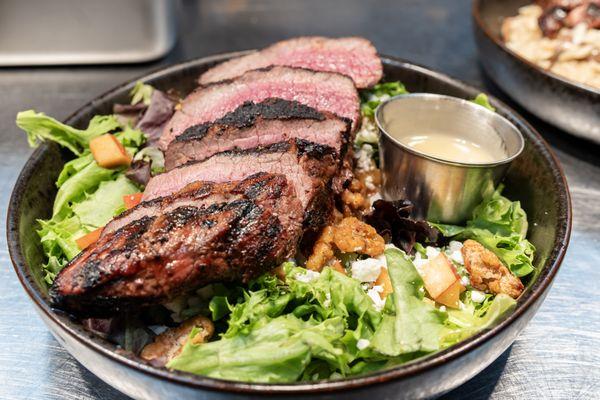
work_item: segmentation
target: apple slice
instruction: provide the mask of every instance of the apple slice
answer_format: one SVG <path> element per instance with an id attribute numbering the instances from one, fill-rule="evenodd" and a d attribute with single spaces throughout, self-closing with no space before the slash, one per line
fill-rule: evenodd
<path id="1" fill-rule="evenodd" d="M 442 304 L 452 307 L 458 307 L 458 297 L 464 289 L 459 276 L 453 264 L 444 253 L 441 253 L 421 266 L 420 271 L 425 287 L 431 298 Z"/>
<path id="2" fill-rule="evenodd" d="M 457 280 L 445 291 L 435 299 L 436 302 L 452 308 L 459 308 L 459 299 L 460 295 L 465 289 L 462 284 L 460 280 Z"/>
<path id="3" fill-rule="evenodd" d="M 123 146 L 116 138 L 113 134 L 105 134 L 91 140 L 89 146 L 93 156 L 99 166 L 105 168 L 112 168 L 130 165 L 132 159 Z"/>
<path id="4" fill-rule="evenodd" d="M 393 292 L 393 288 L 388 272 L 387 268 L 381 268 L 380 274 L 376 280 L 373 284 L 375 286 L 381 286 L 383 289 L 383 291 L 379 293 L 381 298 L 384 299 Z"/>

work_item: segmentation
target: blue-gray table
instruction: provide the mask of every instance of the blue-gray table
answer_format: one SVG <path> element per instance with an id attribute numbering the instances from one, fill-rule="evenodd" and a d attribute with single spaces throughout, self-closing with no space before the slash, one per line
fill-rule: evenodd
<path id="1" fill-rule="evenodd" d="M 434 68 L 481 87 L 504 98 L 484 77 L 479 69 L 476 51 L 471 33 L 470 2 L 465 0 L 405 1 L 285 1 L 206 0 L 198 2 L 182 1 L 179 16 L 180 37 L 175 49 L 161 62 L 133 66 L 32 68 L 0 69 L 0 191 L 2 212 L 5 216 L 8 198 L 17 174 L 30 153 L 24 135 L 13 125 L 17 111 L 33 108 L 61 119 L 97 95 L 122 82 L 164 65 L 221 52 L 260 47 L 285 37 L 310 34 L 331 35 L 362 35 L 372 40 L 381 53 L 394 55 Z M 573 138 L 543 123 L 516 107 L 526 116 L 553 146 L 567 174 L 574 204 L 574 230 L 568 254 L 547 299 L 531 323 L 508 351 L 477 377 L 446 396 L 450 398 L 598 398 L 600 394 L 600 230 L 600 146 Z M 6 248 L 4 224 L 1 224 L 0 267 L 0 399 L 119 399 L 125 397 L 92 375 L 59 346 L 38 317 L 13 272 Z"/>

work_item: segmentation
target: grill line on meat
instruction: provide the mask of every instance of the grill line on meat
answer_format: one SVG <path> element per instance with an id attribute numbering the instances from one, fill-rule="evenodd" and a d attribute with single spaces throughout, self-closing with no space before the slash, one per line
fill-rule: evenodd
<path id="1" fill-rule="evenodd" d="M 234 111 L 214 122 L 194 126 L 187 129 L 184 133 L 173 140 L 165 153 L 165 164 L 167 171 L 192 161 L 201 161 L 217 153 L 232 150 L 242 150 L 266 146 L 291 139 L 300 139 L 329 146 L 336 150 L 340 156 L 344 156 L 351 138 L 350 122 L 327 112 L 321 112 L 297 102 L 278 99 L 268 99 L 259 103 L 246 102 Z"/>
<path id="2" fill-rule="evenodd" d="M 264 173 L 252 176 L 238 183 L 210 184 L 193 184 L 168 199 L 163 199 L 157 210 L 106 234 L 71 261 L 57 276 L 49 292 L 55 305 L 81 314 L 101 314 L 130 307 L 143 305 L 165 300 L 185 291 L 216 281 L 246 281 L 278 265 L 293 254 L 302 232 L 303 209 L 284 176 Z M 207 192 L 230 197 L 229 201 L 197 202 L 196 198 L 207 199 Z M 137 208 L 144 208 L 143 202 Z"/>
<path id="3" fill-rule="evenodd" d="M 325 111 L 351 120 L 354 131 L 359 125 L 359 100 L 358 93 L 351 79 L 344 75 L 326 72 L 317 72 L 305 69 L 276 66 L 263 69 L 250 71 L 234 79 L 215 83 L 196 89 L 181 102 L 181 109 L 175 113 L 165 128 L 159 143 L 162 149 L 166 149 L 173 139 L 181 134 L 189 127 L 219 119 L 248 101 L 259 102 L 271 98 L 278 98 L 295 101 L 321 111 Z"/>

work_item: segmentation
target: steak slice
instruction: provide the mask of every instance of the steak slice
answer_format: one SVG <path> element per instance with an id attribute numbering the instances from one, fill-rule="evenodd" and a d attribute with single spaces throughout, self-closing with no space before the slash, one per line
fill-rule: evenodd
<path id="1" fill-rule="evenodd" d="M 246 198 L 254 199 L 257 194 L 255 188 L 256 185 L 260 185 L 267 181 L 273 180 L 273 177 L 263 173 L 259 173 L 249 177 L 240 182 L 221 183 L 217 184 L 213 182 L 204 182 L 200 181 L 189 184 L 179 191 L 177 195 L 161 197 L 142 202 L 133 208 L 124 212 L 116 217 L 105 226 L 102 232 L 102 237 L 125 226 L 134 221 L 147 216 L 155 216 L 159 214 L 171 211 L 182 206 L 209 206 L 215 203 L 221 203 Z"/>
<path id="2" fill-rule="evenodd" d="M 317 71 L 336 72 L 351 77 L 357 88 L 366 88 L 374 85 L 382 78 L 382 64 L 375 48 L 370 41 L 359 37 L 336 38 L 338 39 L 319 37 L 300 37 L 279 42 L 259 51 L 224 62 L 210 69 L 199 78 L 199 83 L 204 85 L 209 83 L 233 78 L 241 75 L 247 71 L 274 65 L 306 68 Z"/>
<path id="3" fill-rule="evenodd" d="M 248 176 L 261 172 L 284 174 L 294 189 L 295 195 L 300 201 L 305 212 L 303 226 L 304 230 L 303 245 L 309 244 L 313 238 L 314 234 L 330 221 L 333 205 L 331 181 L 338 174 L 341 164 L 336 152 L 332 148 L 299 139 L 295 139 L 263 147 L 245 150 L 236 150 L 219 153 L 201 162 L 192 162 L 152 178 L 144 191 L 143 200 L 147 201 L 174 193 L 192 182 L 201 181 L 224 182 L 241 180 Z"/>
<path id="4" fill-rule="evenodd" d="M 176 137 L 183 133 L 189 127 L 207 122 L 215 121 L 248 101 L 260 102 L 269 98 L 280 98 L 286 100 L 293 100 L 321 111 L 326 111 L 351 120 L 353 131 L 357 128 L 359 121 L 359 99 L 357 91 L 351 79 L 342 75 L 333 73 L 312 71 L 305 69 L 276 66 L 258 70 L 250 71 L 232 80 L 224 81 L 198 88 L 186 97 L 181 104 L 181 109 L 175 113 L 167 125 L 161 137 L 159 144 L 162 149 L 166 149 L 169 143 Z"/>
<path id="5" fill-rule="evenodd" d="M 335 149 L 340 156 L 345 155 L 350 138 L 350 122 L 327 112 L 321 112 L 297 102 L 278 99 L 268 99 L 259 103 L 247 102 L 213 123 L 207 123 L 191 127 L 172 141 L 165 152 L 165 164 L 167 171 L 191 161 L 201 161 L 217 153 L 234 149 L 241 150 L 264 146 L 296 138 L 326 145 Z"/>
<path id="6" fill-rule="evenodd" d="M 105 235 L 74 258 L 57 276 L 50 290 L 50 295 L 54 306 L 79 314 L 100 315 L 127 308 L 160 302 L 182 293 L 213 282 L 246 281 L 278 265 L 293 254 L 301 234 L 303 211 L 299 201 L 295 197 L 292 187 L 282 175 L 258 174 L 238 184 L 209 184 L 211 192 L 224 194 L 244 194 L 231 201 L 215 202 L 211 205 L 190 203 L 190 194 L 205 188 L 192 186 L 172 196 L 171 202 L 163 198 L 164 206 L 154 215 L 147 215 Z M 183 202 L 176 209 L 171 206 L 183 198 Z"/>

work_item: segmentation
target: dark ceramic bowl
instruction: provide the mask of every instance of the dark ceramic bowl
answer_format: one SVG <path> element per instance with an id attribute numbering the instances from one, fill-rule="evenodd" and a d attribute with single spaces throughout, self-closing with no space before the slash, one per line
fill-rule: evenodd
<path id="1" fill-rule="evenodd" d="M 385 397 L 390 398 L 418 398 L 439 395 L 462 384 L 485 368 L 508 348 L 536 311 L 544 299 L 566 251 L 571 227 L 571 209 L 568 188 L 561 168 L 545 142 L 522 118 L 497 100 L 492 99 L 492 105 L 519 128 L 526 140 L 525 151 L 512 165 L 506 178 L 508 196 L 521 201 L 529 216 L 531 228 L 529 238 L 537 248 L 535 264 L 540 270 L 519 300 L 516 309 L 494 328 L 480 333 L 453 347 L 395 368 L 349 379 L 292 384 L 250 384 L 220 380 L 152 367 L 138 359 L 126 356 L 112 344 L 89 334 L 78 322 L 50 309 L 45 287 L 40 279 L 39 268 L 43 255 L 36 232 L 36 219 L 49 217 L 56 190 L 54 182 L 68 156 L 53 144 L 44 144 L 33 153 L 19 176 L 10 201 L 7 226 L 9 249 L 17 275 L 42 318 L 58 341 L 88 369 L 112 386 L 135 398 L 179 399 L 184 398 L 249 398 L 268 394 L 275 397 L 335 398 L 341 395 L 345 398 Z M 480 91 L 444 75 L 389 57 L 383 57 L 386 80 L 402 80 L 410 91 L 438 93 L 470 99 Z M 175 88 L 185 94 L 192 89 L 199 74 L 217 62 L 225 60 L 237 54 L 226 54 L 177 65 L 140 78 L 161 89 Z M 94 114 L 110 113 L 113 102 L 125 102 L 133 85 L 133 80 L 97 98 L 73 114 L 66 122 L 83 128 Z"/>
<path id="2" fill-rule="evenodd" d="M 501 38 L 501 25 L 504 18 L 517 15 L 519 7 L 532 3 L 534 0 L 474 0 L 472 9 L 474 33 L 479 53 L 479 59 L 486 73 L 507 95 L 511 97 L 523 107 L 540 118 L 574 135 L 598 142 L 600 142 L 600 90 L 567 79 L 545 70 L 508 49 Z"/>

